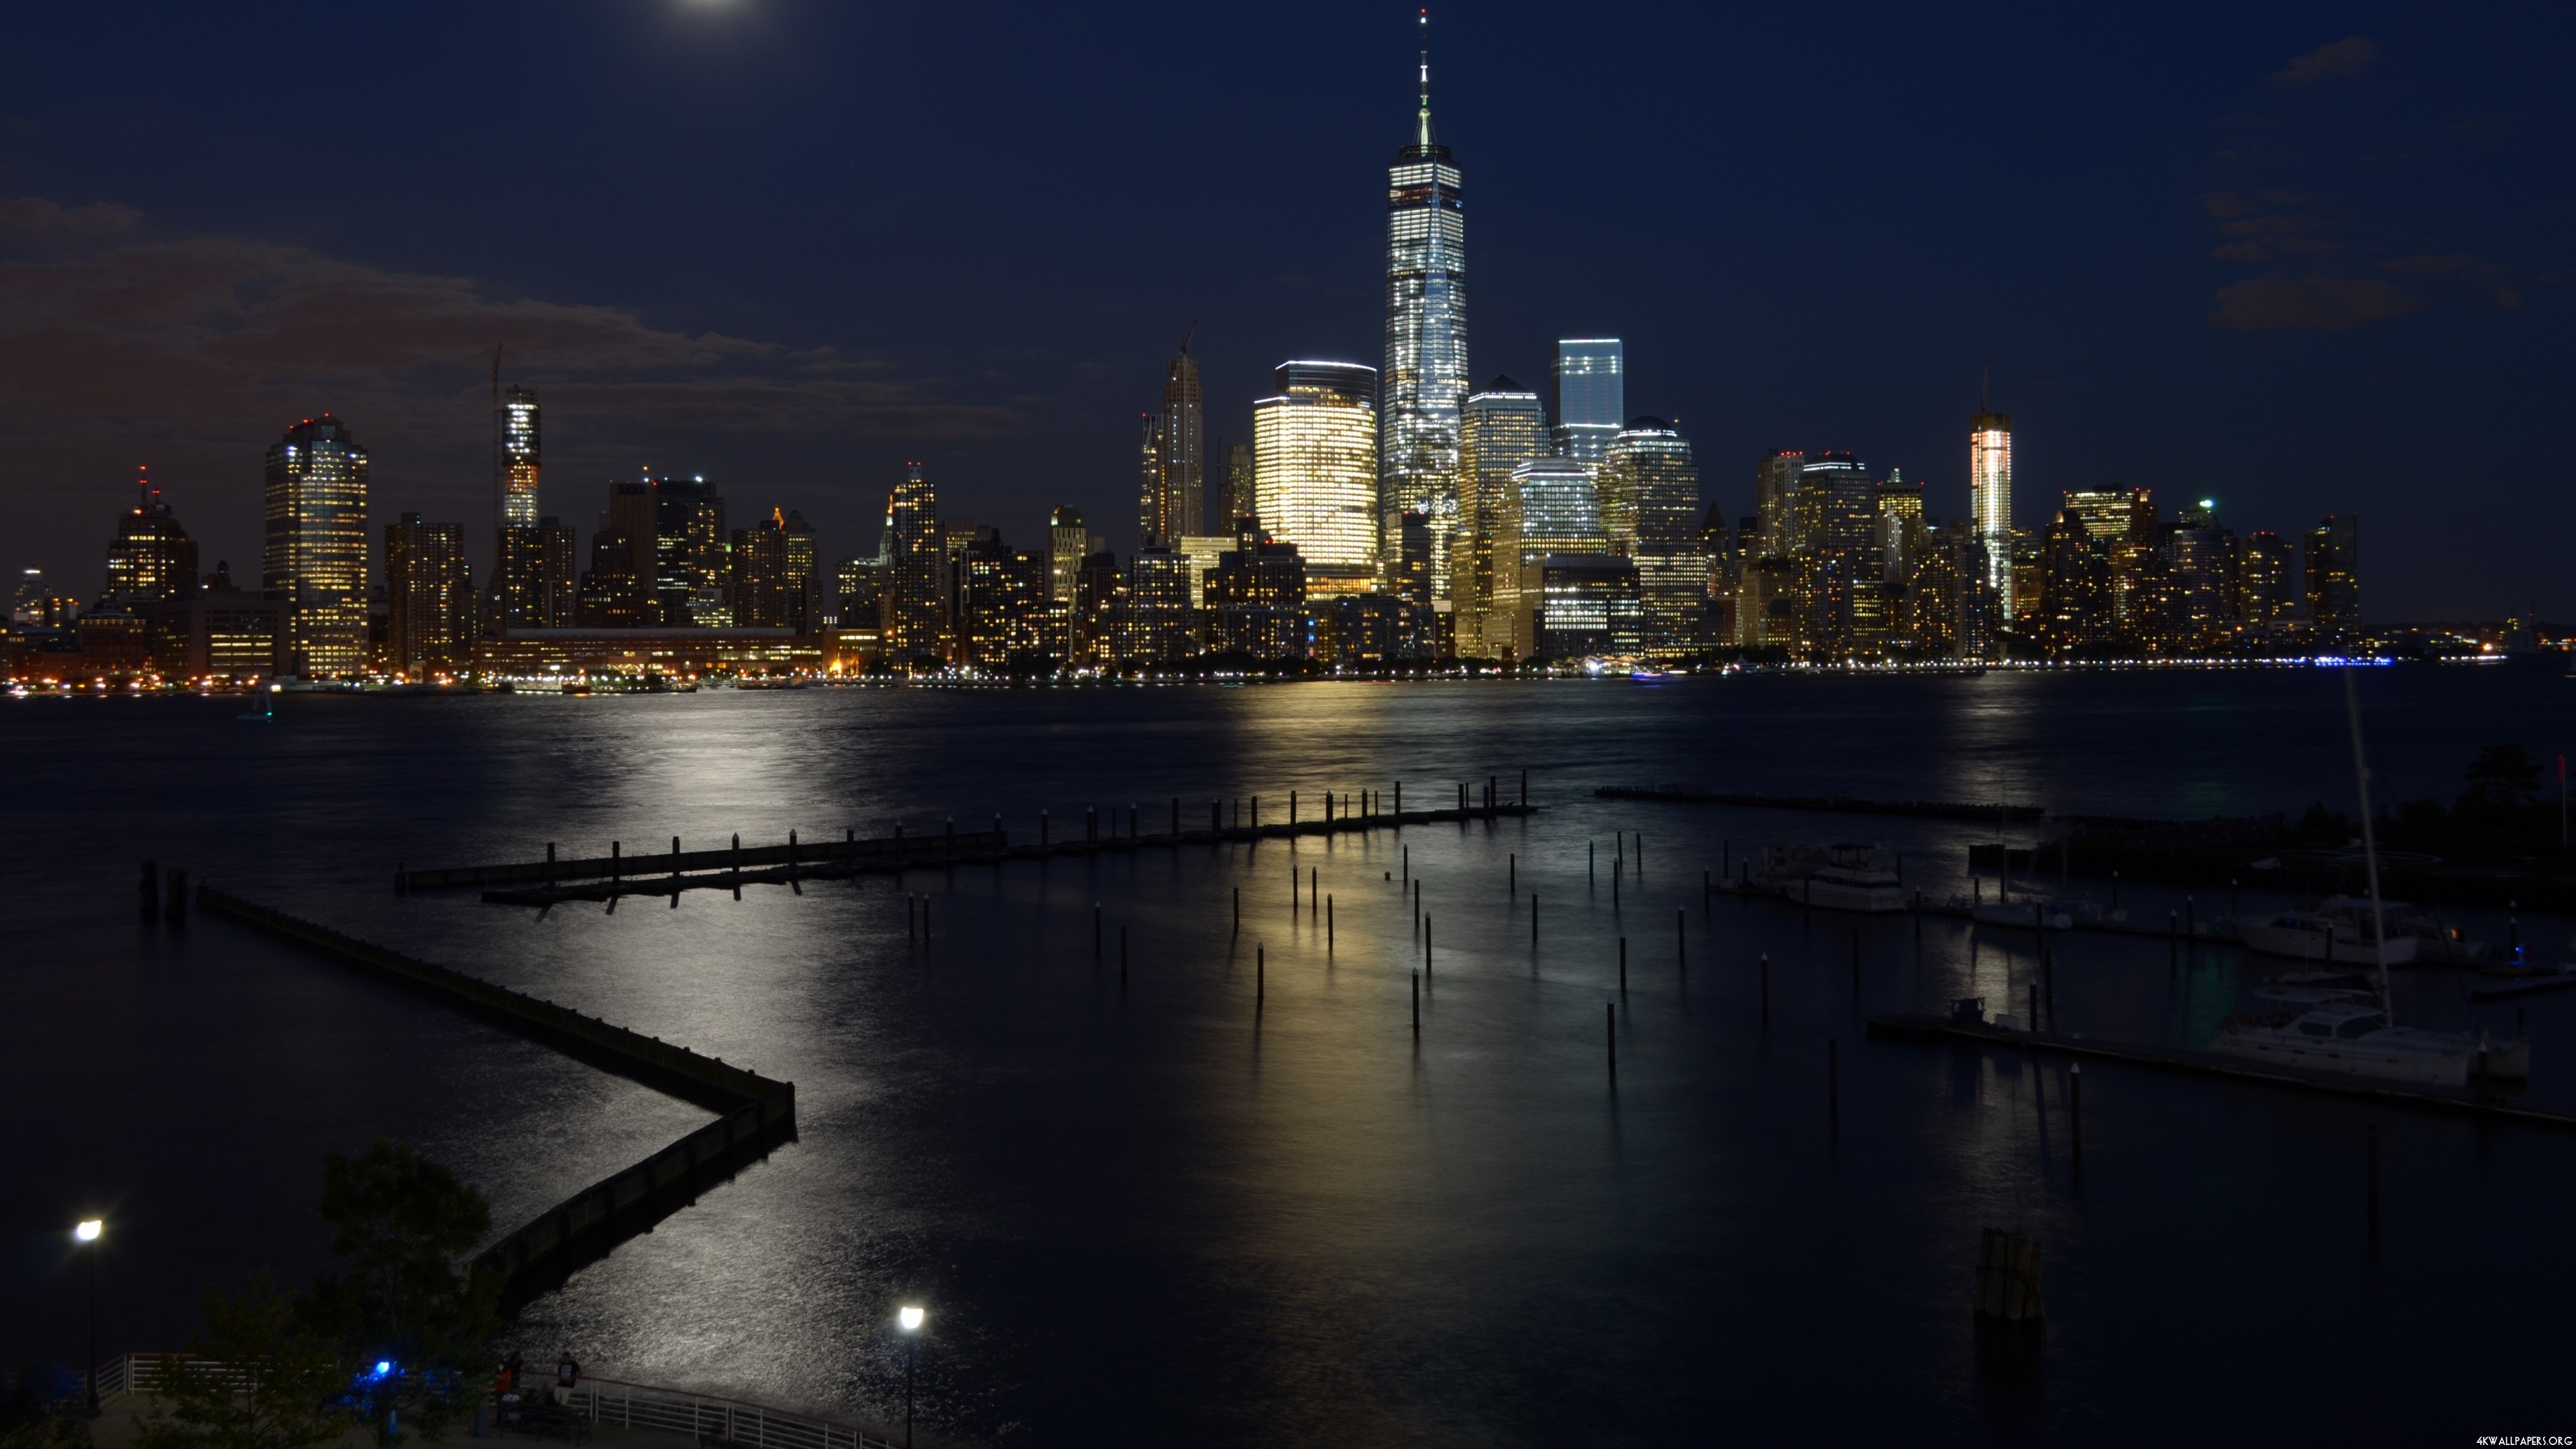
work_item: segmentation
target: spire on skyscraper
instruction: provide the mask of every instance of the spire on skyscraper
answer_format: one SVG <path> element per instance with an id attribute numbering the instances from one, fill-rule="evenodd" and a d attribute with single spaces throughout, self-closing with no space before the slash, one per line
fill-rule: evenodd
<path id="1" fill-rule="evenodd" d="M 1428 61 L 1428 11 L 1426 6 L 1420 11 L 1419 22 L 1420 45 L 1419 83 L 1418 145 L 1427 149 L 1433 144 L 1431 120 L 1429 72 Z"/>

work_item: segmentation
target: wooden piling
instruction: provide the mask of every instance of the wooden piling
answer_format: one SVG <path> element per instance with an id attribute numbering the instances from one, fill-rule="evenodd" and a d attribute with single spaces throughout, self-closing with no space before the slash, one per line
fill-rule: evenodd
<path id="1" fill-rule="evenodd" d="M 1838 1039 L 1828 1038 L 1828 1107 L 1829 1125 L 1838 1127 L 1839 1105 L 1838 1072 Z"/>
<path id="2" fill-rule="evenodd" d="M 2379 1173 L 2379 1139 L 2376 1124 L 2368 1124 L 2365 1129 L 2366 1208 L 2368 1233 L 2371 1244 L 2375 1247 L 2379 1238 L 2380 1218 Z"/>
<path id="3" fill-rule="evenodd" d="M 1420 1007 L 1421 973 L 1417 971 L 1412 974 L 1412 1032 L 1418 1043 L 1421 1030 Z"/>
<path id="4" fill-rule="evenodd" d="M 1261 1011 L 1266 999 L 1266 944 L 1256 943 L 1256 1015 Z"/>
<path id="5" fill-rule="evenodd" d="M 1424 969 L 1427 975 L 1433 968 L 1432 939 L 1432 924 L 1430 918 L 1426 916 L 1423 921 Z"/>
<path id="6" fill-rule="evenodd" d="M 1517 892 L 1516 881 L 1516 852 L 1507 855 L 1507 897 L 1516 897 Z"/>
<path id="7" fill-rule="evenodd" d="M 1316 911 L 1316 898 L 1319 887 L 1319 867 L 1310 867 L 1308 882 L 1307 901 L 1311 920 Z"/>
<path id="8" fill-rule="evenodd" d="M 1325 898 L 1325 922 L 1327 926 L 1327 936 L 1328 956 L 1333 949 L 1335 940 L 1334 907 L 1333 897 L 1328 893 Z"/>
<path id="9" fill-rule="evenodd" d="M 2083 1156 L 2082 1094 L 2081 1063 L 2071 1064 L 2069 1080 L 2069 1113 L 2072 1149 L 2072 1170 L 2080 1178 Z"/>

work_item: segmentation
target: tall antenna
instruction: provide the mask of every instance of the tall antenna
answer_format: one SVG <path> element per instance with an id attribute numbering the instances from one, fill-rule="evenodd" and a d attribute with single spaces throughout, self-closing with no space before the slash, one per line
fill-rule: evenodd
<path id="1" fill-rule="evenodd" d="M 1418 139 L 1419 144 L 1426 149 L 1432 144 L 1428 50 L 1428 10 L 1425 6 L 1419 13 L 1419 37 L 1420 41 Z"/>
<path id="2" fill-rule="evenodd" d="M 1193 319 L 1182 343 L 1179 350 L 1181 355 L 1186 356 L 1190 343 L 1194 338 L 1196 328 L 1199 324 L 1197 319 Z"/>

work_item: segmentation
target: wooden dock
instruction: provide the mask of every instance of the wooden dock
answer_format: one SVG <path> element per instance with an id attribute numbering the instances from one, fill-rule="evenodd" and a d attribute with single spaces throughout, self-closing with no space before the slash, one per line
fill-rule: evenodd
<path id="1" fill-rule="evenodd" d="M 564 901 L 606 901 L 625 896 L 673 896 L 686 891 L 821 881 L 965 865 L 1360 833 L 1414 826 L 1475 823 L 1534 816 L 1540 807 L 1496 802 L 1449 809 L 1352 813 L 1235 826 L 1119 833 L 1116 818 L 1094 816 L 1077 839 L 1053 839 L 1051 833 L 1015 845 L 1004 829 L 832 841 L 791 840 L 782 844 L 554 860 L 397 872 L 397 891 L 474 886 L 519 887 L 486 890 L 481 898 L 489 903 L 542 906 Z M 1095 835 L 1091 828 L 1105 819 L 1112 831 Z"/>
<path id="2" fill-rule="evenodd" d="M 1958 1041 L 1978 1046 L 2117 1062 L 2134 1066 L 2329 1093 L 2368 1102 L 2471 1115 L 2486 1119 L 2563 1129 L 2576 1129 L 2576 1112 L 2528 1105 L 2482 1091 L 2396 1085 L 2264 1066 L 2231 1056 L 2005 1028 L 1922 1013 L 1900 1013 L 1867 1018 L 1866 1029 L 1871 1039 L 1924 1042 Z"/>
<path id="3" fill-rule="evenodd" d="M 1737 807 L 1982 821 L 2033 822 L 2047 818 L 2039 806 L 1940 801 L 1878 801 L 1845 796 L 1779 796 L 1745 792 L 1720 792 L 1685 786 L 1604 786 L 1594 791 L 1597 798 L 1655 802 L 1724 805 Z"/>

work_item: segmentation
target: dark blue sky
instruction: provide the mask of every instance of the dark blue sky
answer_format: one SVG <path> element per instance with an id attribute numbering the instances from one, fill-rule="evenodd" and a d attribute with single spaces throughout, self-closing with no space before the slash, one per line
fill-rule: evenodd
<path id="1" fill-rule="evenodd" d="M 1247 7 L 883 6 L 807 0 L 548 0 L 548 4 L 61 6 L 15 14 L 0 77 L 0 558 L 90 593 L 134 462 L 149 461 L 209 554 L 256 571 L 260 455 L 295 416 L 333 409 L 375 453 L 377 512 L 489 519 L 484 371 L 496 340 L 547 400 L 546 510 L 589 526 L 610 478 L 647 466 L 720 479 L 737 512 L 800 507 L 835 555 L 871 549 L 886 487 L 906 457 L 928 460 L 945 505 L 1034 546 L 1046 507 L 1073 502 L 1124 550 L 1134 534 L 1133 415 L 1155 403 L 1163 357 L 1196 318 L 1215 436 L 1246 438 L 1250 403 L 1282 356 L 1379 356 L 1385 165 L 1410 125 L 1413 11 L 1397 3 Z M 1936 514 L 1965 510 L 1964 432 L 1984 358 L 2018 430 L 2019 521 L 2038 526 L 2061 488 L 2151 486 L 2161 502 L 2213 494 L 2233 527 L 2296 531 L 2330 510 L 2364 516 L 2365 606 L 2374 619 L 2576 610 L 2566 555 L 2575 115 L 2560 71 L 2576 34 L 2567 6 L 2274 5 L 1614 7 L 1448 4 L 1435 13 L 1435 110 L 1466 174 L 1473 369 L 1542 383 L 1555 335 L 1627 338 L 1631 411 L 1676 418 L 1698 446 L 1706 494 L 1742 514 L 1763 449 L 1844 447 L 1928 481 Z"/>

